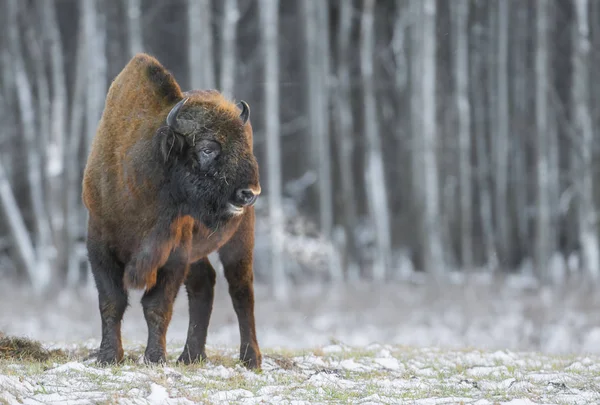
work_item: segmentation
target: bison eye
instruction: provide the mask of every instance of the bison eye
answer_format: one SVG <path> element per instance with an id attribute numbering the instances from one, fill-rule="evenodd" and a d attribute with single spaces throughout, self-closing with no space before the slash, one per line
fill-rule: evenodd
<path id="1" fill-rule="evenodd" d="M 210 157 L 215 153 L 215 150 L 207 148 L 203 148 L 205 149 L 202 149 L 202 152 L 205 156 Z"/>

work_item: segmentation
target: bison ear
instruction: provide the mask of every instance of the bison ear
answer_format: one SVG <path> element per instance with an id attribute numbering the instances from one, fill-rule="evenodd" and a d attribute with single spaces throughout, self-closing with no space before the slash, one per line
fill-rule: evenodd
<path id="1" fill-rule="evenodd" d="M 159 143 L 160 156 L 165 164 L 176 159 L 183 154 L 186 145 L 184 136 L 179 134 L 167 127 L 162 127 L 157 133 L 156 139 Z"/>
<path id="2" fill-rule="evenodd" d="M 241 100 L 237 105 L 240 110 L 241 110 L 240 117 L 241 120 L 244 125 L 246 124 L 250 116 L 250 109 L 248 105 L 245 101 Z"/>

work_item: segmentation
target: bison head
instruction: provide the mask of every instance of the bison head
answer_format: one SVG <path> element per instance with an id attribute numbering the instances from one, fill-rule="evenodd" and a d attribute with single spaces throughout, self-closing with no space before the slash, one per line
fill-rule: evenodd
<path id="1" fill-rule="evenodd" d="M 167 170 L 170 187 L 169 193 L 185 203 L 209 226 L 242 214 L 246 209 L 254 204 L 261 191 L 259 180 L 258 164 L 253 154 L 252 137 L 252 129 L 249 122 L 250 110 L 248 104 L 242 101 L 236 105 L 227 100 L 217 91 L 187 92 L 183 98 L 173 106 L 166 118 L 166 126 L 160 129 L 157 137 L 159 144 L 158 150 Z"/>

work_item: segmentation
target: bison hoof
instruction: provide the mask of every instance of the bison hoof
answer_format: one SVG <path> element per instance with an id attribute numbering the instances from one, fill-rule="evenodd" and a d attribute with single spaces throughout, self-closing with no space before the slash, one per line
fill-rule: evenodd
<path id="1" fill-rule="evenodd" d="M 165 364 L 166 362 L 166 357 L 165 353 L 161 351 L 153 350 L 150 351 L 146 350 L 144 357 L 144 363 L 149 364 Z"/>
<path id="2" fill-rule="evenodd" d="M 98 353 L 97 359 L 97 363 L 101 365 L 112 365 L 120 363 L 123 359 L 124 354 L 122 349 L 103 349 L 101 348 Z"/>
<path id="3" fill-rule="evenodd" d="M 257 370 L 261 368 L 262 358 L 261 354 L 257 347 L 256 349 L 249 346 L 247 348 L 243 348 L 240 353 L 240 359 L 243 364 L 249 369 L 257 369 Z"/>
<path id="4" fill-rule="evenodd" d="M 206 361 L 207 357 L 205 353 L 205 352 L 195 354 L 190 352 L 186 350 L 184 350 L 184 351 L 179 357 L 177 361 L 177 363 L 182 363 L 186 365 L 192 364 L 195 363 L 200 363 Z"/>

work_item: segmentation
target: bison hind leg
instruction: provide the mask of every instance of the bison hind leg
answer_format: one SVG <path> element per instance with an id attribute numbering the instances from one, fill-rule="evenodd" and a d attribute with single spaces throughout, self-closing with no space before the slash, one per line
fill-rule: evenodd
<path id="1" fill-rule="evenodd" d="M 101 364 L 112 364 L 120 362 L 124 356 L 121 338 L 121 322 L 128 303 L 128 296 L 123 284 L 123 266 L 105 244 L 93 238 L 93 233 L 91 232 L 87 241 L 88 255 L 94 279 L 97 287 L 102 330 L 102 338 L 96 361 Z"/>

